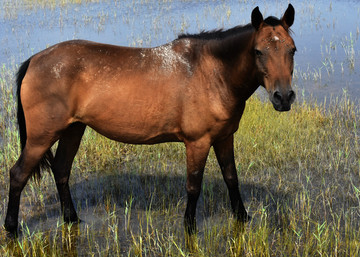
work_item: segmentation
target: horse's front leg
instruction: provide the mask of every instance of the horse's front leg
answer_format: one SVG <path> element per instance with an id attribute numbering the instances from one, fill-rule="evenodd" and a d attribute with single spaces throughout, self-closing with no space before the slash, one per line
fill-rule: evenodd
<path id="1" fill-rule="evenodd" d="M 211 146 L 209 140 L 204 139 L 192 142 L 186 142 L 187 168 L 187 180 L 186 185 L 187 197 L 188 197 L 184 220 L 186 232 L 191 235 L 196 233 L 196 222 L 195 218 L 197 202 L 201 191 L 201 187 L 204 169 L 209 150 Z"/>
<path id="2" fill-rule="evenodd" d="M 238 221 L 243 222 L 250 220 L 250 216 L 247 213 L 241 198 L 239 190 L 237 173 L 235 164 L 234 155 L 233 138 L 233 134 L 226 139 L 215 143 L 214 146 L 215 153 L 222 172 L 223 177 L 228 188 L 231 204 L 233 212 L 238 220 Z"/>

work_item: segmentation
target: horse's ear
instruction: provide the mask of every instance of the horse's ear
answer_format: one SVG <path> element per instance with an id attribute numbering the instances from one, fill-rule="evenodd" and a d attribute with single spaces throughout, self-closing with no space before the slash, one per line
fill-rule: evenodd
<path id="1" fill-rule="evenodd" d="M 257 30 L 259 29 L 261 24 L 263 21 L 263 17 L 260 11 L 259 12 L 259 7 L 257 7 L 252 11 L 251 18 L 251 22 L 253 27 Z"/>
<path id="2" fill-rule="evenodd" d="M 283 16 L 281 20 L 284 27 L 287 30 L 291 27 L 294 21 L 295 15 L 295 11 L 294 7 L 290 4 L 289 5 Z"/>

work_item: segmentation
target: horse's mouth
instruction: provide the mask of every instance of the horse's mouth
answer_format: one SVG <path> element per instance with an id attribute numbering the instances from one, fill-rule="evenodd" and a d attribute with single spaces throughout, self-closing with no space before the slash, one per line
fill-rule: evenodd
<path id="1" fill-rule="evenodd" d="M 285 105 L 278 105 L 273 103 L 273 106 L 276 111 L 282 112 L 286 112 L 291 110 L 291 104 Z"/>

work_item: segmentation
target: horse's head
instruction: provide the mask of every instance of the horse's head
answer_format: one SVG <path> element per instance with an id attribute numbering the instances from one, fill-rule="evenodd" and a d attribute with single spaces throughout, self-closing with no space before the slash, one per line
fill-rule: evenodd
<path id="1" fill-rule="evenodd" d="M 257 6 L 252 13 L 252 24 L 256 31 L 255 33 L 254 46 L 253 52 L 260 82 L 266 89 L 268 91 L 270 100 L 277 111 L 286 111 L 290 110 L 291 106 L 295 99 L 295 94 L 291 87 L 291 83 L 294 64 L 293 60 L 296 49 L 294 42 L 290 35 L 289 27 L 293 24 L 295 13 L 293 6 L 290 3 L 288 8 L 283 16 L 280 20 L 274 17 L 269 17 L 264 20 L 262 15 Z"/>

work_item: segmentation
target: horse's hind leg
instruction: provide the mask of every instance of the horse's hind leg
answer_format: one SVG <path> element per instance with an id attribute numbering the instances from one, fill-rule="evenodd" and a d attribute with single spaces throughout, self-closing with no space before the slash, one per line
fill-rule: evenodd
<path id="1" fill-rule="evenodd" d="M 61 208 L 64 218 L 64 222 L 78 222 L 79 220 L 75 209 L 72 200 L 68 183 L 72 164 L 80 144 L 82 136 L 84 132 L 86 125 L 79 123 L 74 123 L 69 126 L 61 135 L 52 168 L 61 203 Z"/>
<path id="2" fill-rule="evenodd" d="M 49 140 L 48 143 L 38 144 L 33 143 L 35 142 L 27 142 L 25 147 L 15 165 L 11 168 L 10 173 L 10 182 L 9 199 L 7 213 L 5 221 L 5 228 L 10 234 L 14 235 L 17 233 L 18 219 L 20 199 L 21 193 L 27 182 L 29 178 L 32 174 L 33 169 L 37 166 L 43 156 L 48 150 L 54 142 L 53 140 Z"/>

